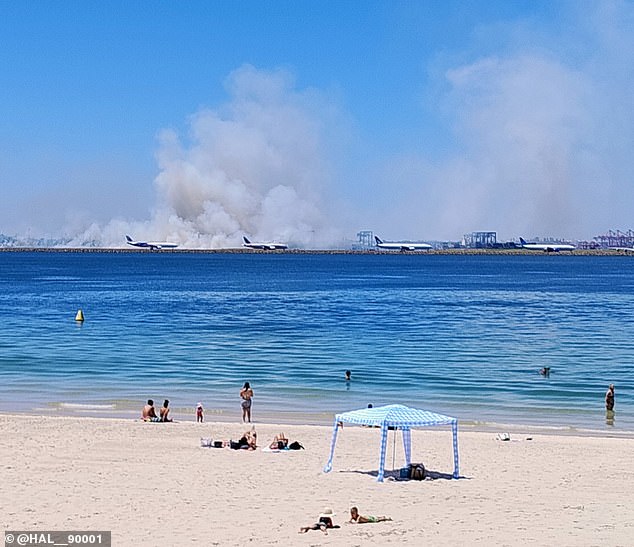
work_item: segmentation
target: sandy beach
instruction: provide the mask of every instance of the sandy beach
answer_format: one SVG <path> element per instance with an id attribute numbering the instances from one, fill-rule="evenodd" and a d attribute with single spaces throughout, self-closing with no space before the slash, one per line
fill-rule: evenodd
<path id="1" fill-rule="evenodd" d="M 259 444 L 264 447 L 281 429 L 291 441 L 299 440 L 306 450 L 277 452 L 200 448 L 200 438 L 237 439 L 246 428 L 240 423 L 195 423 L 151 424 L 135 420 L 72 417 L 0 416 L 0 481 L 4 495 L 0 498 L 0 513 L 4 530 L 112 530 L 113 546 L 256 545 L 562 545 L 566 546 L 631 545 L 634 534 L 634 473 L 631 463 L 634 445 L 633 437 L 580 436 L 512 429 L 510 442 L 499 441 L 494 432 L 459 431 L 460 480 L 441 478 L 452 471 L 451 433 L 445 429 L 423 428 L 412 433 L 412 459 L 441 477 L 432 480 L 376 482 L 379 452 L 379 429 L 347 426 L 339 435 L 332 473 L 324 474 L 332 431 L 328 426 L 256 424 Z M 319 530 L 298 535 L 299 527 L 313 524 L 326 506 L 335 510 L 337 528 L 324 535 Z M 362 514 L 390 516 L 393 521 L 368 524 L 347 524 L 349 508 L 356 504 Z M 392 469 L 393 439 L 389 437 L 386 469 Z M 403 455 L 398 436 L 394 463 L 401 468 Z"/>

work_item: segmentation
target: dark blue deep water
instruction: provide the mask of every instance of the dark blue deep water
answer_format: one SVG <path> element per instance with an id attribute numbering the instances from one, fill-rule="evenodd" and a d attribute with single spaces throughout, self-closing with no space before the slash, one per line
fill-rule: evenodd
<path id="1" fill-rule="evenodd" d="M 177 412 L 192 412 L 197 401 L 202 401 L 210 415 L 239 417 L 238 390 L 247 379 L 255 390 L 254 419 L 277 414 L 279 418 L 314 419 L 330 423 L 333 412 L 397 402 L 456 416 L 463 422 L 519 423 L 582 428 L 634 430 L 634 260 L 630 257 L 572 256 L 568 255 L 472 256 L 411 254 L 241 254 L 0 252 L 0 411 L 71 412 L 136 415 L 145 398 L 170 399 Z M 608 383 L 617 384 L 614 424 L 606 422 L 603 399 Z M 81 307 L 87 321 L 78 325 L 73 318 Z M 552 367 L 549 378 L 537 374 L 542 366 Z M 352 382 L 343 381 L 345 369 L 352 370 Z"/>

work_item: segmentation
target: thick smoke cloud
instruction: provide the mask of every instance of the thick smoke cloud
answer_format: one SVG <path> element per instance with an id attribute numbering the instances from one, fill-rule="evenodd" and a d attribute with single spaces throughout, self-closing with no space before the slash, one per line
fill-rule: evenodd
<path id="1" fill-rule="evenodd" d="M 389 159 L 389 164 L 398 168 L 385 171 L 376 184 L 382 186 L 396 180 L 398 193 L 404 197 L 393 211 L 385 211 L 384 224 L 419 237 L 456 239 L 473 230 L 496 230 L 502 238 L 549 236 L 589 239 L 610 229 L 632 229 L 631 212 L 634 201 L 634 162 L 631 151 L 634 145 L 634 58 L 634 6 L 630 3 L 604 2 L 591 14 L 584 8 L 576 21 L 571 14 L 560 36 L 546 38 L 525 29 L 507 39 L 508 53 L 491 55 L 448 68 L 444 73 L 446 88 L 437 100 L 453 138 L 443 159 L 422 149 L 419 154 Z"/>
<path id="2" fill-rule="evenodd" d="M 303 247 L 336 247 L 360 229 L 371 229 L 388 238 L 456 240 L 474 230 L 496 230 L 500 239 L 541 236 L 588 239 L 611 228 L 632 229 L 631 212 L 634 205 L 634 67 L 634 5 L 620 1 L 591 4 L 567 4 L 556 33 L 521 23 L 498 24 L 493 30 L 481 29 L 473 35 L 503 34 L 490 52 L 462 62 L 436 61 L 425 96 L 426 110 L 442 133 L 436 142 L 427 142 L 397 154 L 382 153 L 382 144 L 360 134 L 350 148 L 355 152 L 343 164 L 333 151 L 346 148 L 348 122 L 325 96 L 312 90 L 297 91 L 288 72 L 268 72 L 245 66 L 233 72 L 226 83 L 230 99 L 222 108 L 200 111 L 190 118 L 188 136 L 167 129 L 160 135 L 159 174 L 155 181 L 156 205 L 150 220 L 94 225 L 76 240 L 77 244 L 94 239 L 106 245 L 120 245 L 126 231 L 141 239 L 166 239 L 191 247 L 222 247 L 239 245 L 243 233 L 258 239 L 285 241 Z M 407 124 L 404 133 L 436 139 L 421 129 L 429 121 L 422 117 Z M 349 202 L 344 215 L 335 204 L 345 199 Z M 477 43 L 472 51 L 484 51 Z"/>
<path id="3" fill-rule="evenodd" d="M 105 245 L 120 246 L 124 233 L 131 233 L 137 239 L 168 240 L 190 248 L 216 248 L 240 246 L 243 234 L 257 240 L 288 242 L 295 246 L 327 246 L 338 237 L 323 213 L 322 199 L 328 192 L 329 170 L 323 132 L 332 130 L 337 114 L 315 91 L 295 91 L 290 75 L 283 71 L 268 72 L 245 66 L 231 73 L 226 86 L 232 100 L 218 110 L 204 109 L 190 117 L 188 137 L 182 139 L 174 129 L 161 131 L 157 156 L 160 172 L 155 181 L 157 204 L 150 220 L 131 222 L 113 220 L 105 226 L 92 225 L 75 242 L 96 240 Z"/>

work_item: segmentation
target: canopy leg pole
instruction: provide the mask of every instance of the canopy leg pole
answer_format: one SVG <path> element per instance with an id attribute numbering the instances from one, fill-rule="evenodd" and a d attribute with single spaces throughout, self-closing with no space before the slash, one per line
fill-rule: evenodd
<path id="1" fill-rule="evenodd" d="M 454 469 L 453 478 L 459 478 L 459 466 L 458 443 L 458 439 L 457 430 L 458 426 L 457 420 L 452 423 L 453 446 L 454 456 Z"/>
<path id="2" fill-rule="evenodd" d="M 396 439 L 398 428 L 394 428 L 393 441 L 393 454 L 392 471 L 394 471 L 395 467 L 395 451 Z"/>
<path id="3" fill-rule="evenodd" d="M 381 443 L 380 458 L 377 482 L 383 482 L 384 478 L 384 472 L 386 451 L 387 439 L 387 435 L 388 431 L 387 426 L 383 423 L 381 426 Z"/>
<path id="4" fill-rule="evenodd" d="M 335 418 L 333 431 L 333 435 L 331 440 L 331 444 L 329 458 L 327 463 L 323 470 L 326 473 L 330 472 L 332 468 L 332 465 L 334 454 L 339 425 L 337 419 Z"/>
<path id="5" fill-rule="evenodd" d="M 409 427 L 403 429 L 402 435 L 403 445 L 405 457 L 405 464 L 408 468 L 411 463 L 411 431 Z"/>

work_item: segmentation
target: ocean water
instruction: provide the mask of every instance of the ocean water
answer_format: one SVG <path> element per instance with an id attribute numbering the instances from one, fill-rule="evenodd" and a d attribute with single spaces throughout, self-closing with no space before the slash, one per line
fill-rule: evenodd
<path id="1" fill-rule="evenodd" d="M 168 397 L 177 413 L 192 412 L 197 401 L 203 401 L 209 418 L 240 418 L 238 390 L 248 380 L 255 391 L 254 420 L 268 416 L 330 423 L 335 412 L 381 404 L 402 403 L 458 417 L 464 423 L 483 422 L 528 424 L 576 428 L 634 430 L 634 263 L 630 257 L 547 255 L 489 255 L 467 256 L 388 253 L 382 254 L 245 254 L 0 252 L 0 411 L 137 416 L 145 399 L 151 397 L 159 404 Z M 606 420 L 603 397 L 609 383 L 616 384 L 615 420 Z M 84 310 L 84 324 L 73 321 L 77 309 Z M 552 369 L 548 378 L 537 373 L 544 365 Z M 343 381 L 346 369 L 352 370 L 352 382 Z"/>

